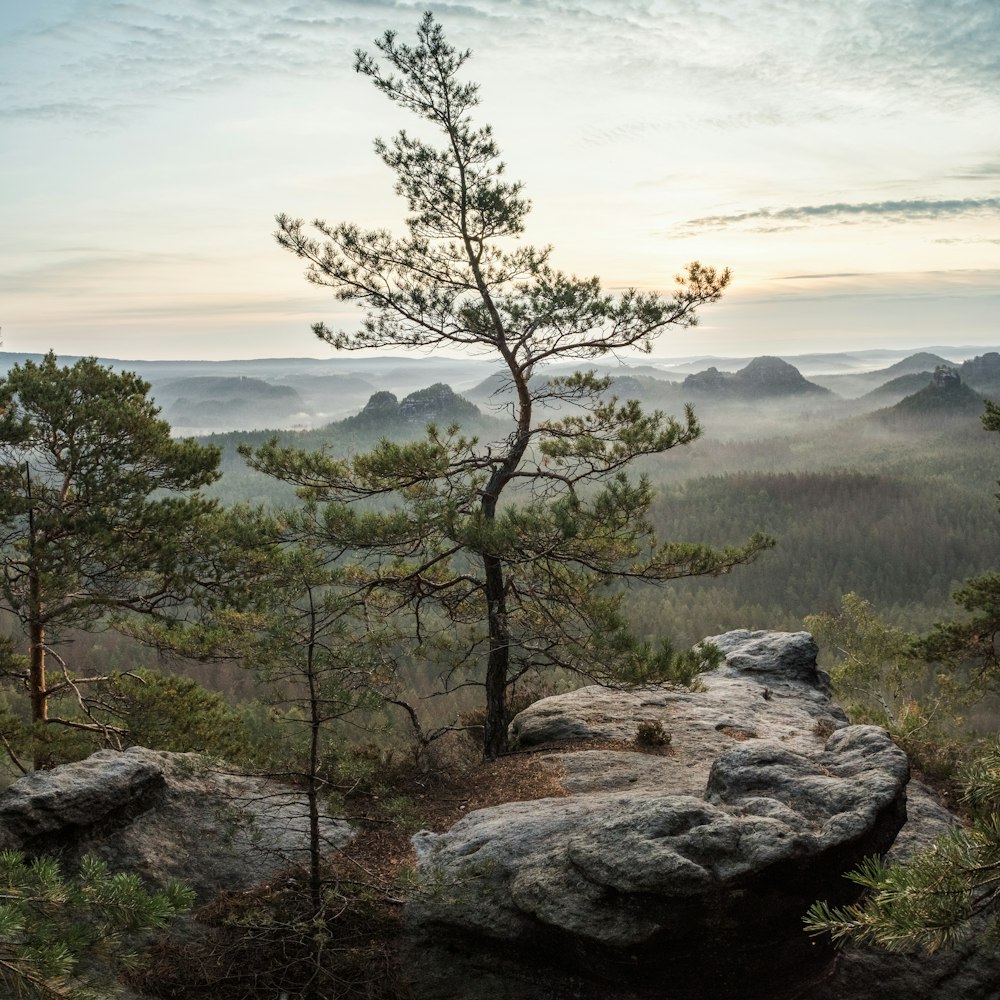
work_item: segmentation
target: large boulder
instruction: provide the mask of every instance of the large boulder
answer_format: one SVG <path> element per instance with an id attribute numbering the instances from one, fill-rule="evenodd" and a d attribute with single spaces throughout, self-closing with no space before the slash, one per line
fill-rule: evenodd
<path id="1" fill-rule="evenodd" d="M 882 729 L 851 726 L 830 699 L 811 635 L 740 631 L 711 639 L 727 656 L 721 668 L 702 676 L 698 692 L 657 686 L 630 692 L 591 687 L 538 702 L 515 719 L 511 730 L 520 750 L 538 752 L 539 767 L 557 769 L 566 796 L 492 807 L 469 815 L 444 834 L 422 833 L 414 838 L 425 891 L 409 905 L 414 995 L 421 1000 L 523 1000 L 528 997 L 733 998 L 778 1000 L 798 994 L 829 976 L 834 952 L 802 933 L 802 914 L 817 897 L 844 903 L 853 889 L 840 875 L 867 855 L 886 852 L 904 822 L 908 761 Z M 640 723 L 660 724 L 672 740 L 660 753 L 642 752 L 635 742 Z"/>
<path id="2" fill-rule="evenodd" d="M 29 854 L 57 852 L 70 866 L 86 852 L 99 856 L 117 871 L 134 871 L 154 886 L 178 879 L 194 889 L 201 900 L 221 889 L 247 889 L 292 864 L 305 862 L 308 856 L 308 819 L 303 792 L 266 780 L 212 769 L 199 755 L 159 752 L 137 747 L 122 753 L 105 749 L 82 761 L 22 777 L 0 796 L 0 847 L 21 849 Z M 323 817 L 320 832 L 331 849 L 352 836 L 348 824 Z"/>

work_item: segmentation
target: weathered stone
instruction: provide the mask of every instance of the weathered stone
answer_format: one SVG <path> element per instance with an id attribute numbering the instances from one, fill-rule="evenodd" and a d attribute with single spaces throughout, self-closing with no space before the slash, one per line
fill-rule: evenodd
<path id="1" fill-rule="evenodd" d="M 150 806 L 154 795 L 164 788 L 163 770 L 157 763 L 139 755 L 101 751 L 82 761 L 47 771 L 36 772 L 22 777 L 0 796 L 0 839 L 7 847 L 30 843 L 36 850 L 51 838 L 77 836 L 93 829 L 121 824 Z"/>
<path id="2" fill-rule="evenodd" d="M 0 796 L 0 844 L 29 852 L 58 851 L 69 863 L 88 852 L 105 859 L 113 869 L 133 871 L 155 886 L 177 879 L 192 887 L 203 900 L 220 889 L 243 889 L 266 880 L 279 870 L 308 858 L 308 821 L 303 793 L 268 780 L 226 773 L 212 768 L 197 754 L 175 754 L 132 748 L 126 752 L 102 751 L 83 761 L 21 778 Z M 321 832 L 331 848 L 348 840 L 352 833 L 346 823 L 323 818 Z"/>
<path id="3" fill-rule="evenodd" d="M 468 815 L 445 834 L 420 833 L 414 840 L 427 891 L 409 906 L 415 995 L 422 1000 L 504 1000 L 564 996 L 634 998 L 789 998 L 828 974 L 832 953 L 802 933 L 801 916 L 815 898 L 850 899 L 853 889 L 840 875 L 867 854 L 886 852 L 904 820 L 908 762 L 882 729 L 845 726 L 844 714 L 830 701 L 809 635 L 743 632 L 712 638 L 727 656 L 724 666 L 702 677 L 702 692 L 655 687 L 634 691 L 588 688 L 541 701 L 515 718 L 511 731 L 521 749 L 566 742 L 540 757 L 540 766 L 557 766 L 568 797 L 507 804 Z M 587 741 L 633 741 L 640 721 L 660 721 L 673 740 L 660 754 L 586 747 Z"/>

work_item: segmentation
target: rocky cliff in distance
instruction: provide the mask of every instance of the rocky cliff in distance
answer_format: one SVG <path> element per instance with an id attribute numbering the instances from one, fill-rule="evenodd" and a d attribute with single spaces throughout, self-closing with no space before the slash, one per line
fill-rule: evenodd
<path id="1" fill-rule="evenodd" d="M 754 359 L 743 368 L 734 373 L 721 372 L 715 367 L 687 376 L 681 385 L 684 393 L 723 399 L 751 401 L 808 395 L 819 396 L 833 396 L 830 391 L 804 378 L 797 368 L 777 357 L 762 356 Z"/>
<path id="2" fill-rule="evenodd" d="M 424 389 L 418 390 L 400 400 L 391 392 L 381 391 L 372 395 L 363 410 L 354 416 L 346 418 L 337 425 L 342 430 L 353 432 L 374 431 L 380 433 L 390 433 L 402 426 L 415 425 L 422 430 L 425 425 L 435 422 L 445 426 L 453 422 L 461 424 L 475 423 L 483 417 L 475 405 L 456 393 L 447 384 L 437 383 Z"/>
<path id="3" fill-rule="evenodd" d="M 870 415 L 870 419 L 894 427 L 904 427 L 916 424 L 946 420 L 965 419 L 972 421 L 978 420 L 983 411 L 984 398 L 964 384 L 957 370 L 948 366 L 939 366 L 931 376 L 923 388 L 905 397 L 891 407 L 876 411 Z"/>

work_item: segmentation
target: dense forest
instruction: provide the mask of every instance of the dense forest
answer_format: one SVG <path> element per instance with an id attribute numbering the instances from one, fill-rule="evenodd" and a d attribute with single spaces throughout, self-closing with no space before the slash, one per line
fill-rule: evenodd
<path id="1" fill-rule="evenodd" d="M 759 410 L 711 412 L 702 437 L 688 446 L 638 464 L 658 492 L 649 514 L 658 532 L 667 537 L 719 545 L 758 529 L 776 538 L 777 546 L 753 564 L 720 578 L 674 582 L 666 587 L 635 587 L 627 597 L 631 615 L 654 637 L 670 636 L 683 645 L 730 628 L 799 628 L 804 616 L 836 608 L 842 595 L 852 591 L 865 595 L 889 621 L 917 631 L 949 610 L 952 590 L 969 575 L 989 569 L 1000 546 L 1000 521 L 995 510 L 996 448 L 991 436 L 984 433 L 977 412 L 887 425 L 877 411 L 865 415 L 815 414 L 803 422 L 793 410 L 783 422 L 773 403 L 766 411 L 772 433 L 745 439 L 723 436 L 736 426 L 743 434 Z M 288 503 L 293 490 L 248 468 L 236 449 L 265 443 L 271 432 L 217 434 L 200 440 L 222 447 L 224 476 L 211 490 L 226 502 Z M 382 435 L 403 441 L 421 436 L 422 425 L 390 417 L 373 423 L 370 409 L 357 416 L 315 431 L 282 433 L 281 440 L 302 447 L 346 455 L 371 447 Z M 467 429 L 488 438 L 503 431 L 501 420 L 476 414 Z M 449 404 L 434 416 L 443 424 L 456 416 Z"/>

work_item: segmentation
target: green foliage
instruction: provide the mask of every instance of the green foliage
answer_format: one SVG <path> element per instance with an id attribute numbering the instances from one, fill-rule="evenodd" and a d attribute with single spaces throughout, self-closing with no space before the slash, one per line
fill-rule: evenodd
<path id="1" fill-rule="evenodd" d="M 887 625 L 878 617 L 871 603 L 853 592 L 842 596 L 840 613 L 836 615 L 820 614 L 807 616 L 803 624 L 816 638 L 820 645 L 832 651 L 836 659 L 830 671 L 832 684 L 838 696 L 854 719 L 888 727 L 900 706 L 908 702 L 914 686 L 921 678 L 924 666 L 909 656 L 910 636 L 902 629 Z"/>
<path id="2" fill-rule="evenodd" d="M 853 722 L 884 726 L 927 779 L 951 781 L 964 755 L 963 720 L 960 711 L 964 702 L 962 686 L 946 675 L 934 675 L 927 663 L 914 654 L 913 637 L 881 620 L 872 605 L 854 592 L 843 596 L 839 615 L 811 615 L 804 620 L 804 627 L 815 635 L 820 644 L 834 659 L 830 672 L 834 692 Z"/>
<path id="3" fill-rule="evenodd" d="M 978 685 L 1000 687 L 1000 656 L 997 645 L 997 637 L 1000 633 L 1000 572 L 992 572 L 970 579 L 954 593 L 954 601 L 970 615 L 962 620 L 934 624 L 932 632 L 917 643 L 915 648 L 926 658 L 956 667 L 971 663 Z"/>
<path id="4" fill-rule="evenodd" d="M 662 589 L 630 592 L 623 607 L 643 637 L 654 641 L 666 632 L 683 645 L 736 628 L 800 628 L 803 617 L 821 611 L 836 616 L 843 593 L 862 593 L 890 623 L 910 631 L 924 631 L 927 623 L 947 613 L 949 594 L 960 579 L 991 568 L 991 555 L 1000 549 L 1000 522 L 985 489 L 991 480 L 983 471 L 988 459 L 981 434 L 938 443 L 931 435 L 897 445 L 891 453 L 871 452 L 860 469 L 861 456 L 841 452 L 835 457 L 853 467 L 806 471 L 812 461 L 830 460 L 824 440 L 836 437 L 836 428 L 826 427 L 809 438 L 803 435 L 783 455 L 762 444 L 743 443 L 722 450 L 709 441 L 699 447 L 701 461 L 687 470 L 697 476 L 679 485 L 662 485 L 648 516 L 656 530 L 711 543 L 758 528 L 781 540 L 768 557 L 718 580 L 679 580 Z M 733 466 L 779 463 L 797 466 L 796 472 L 745 471 L 707 477 L 697 475 L 700 468 L 717 466 L 716 454 Z M 661 463 L 656 474 L 663 476 L 674 463 Z M 896 462 L 898 471 L 882 468 Z"/>
<path id="5" fill-rule="evenodd" d="M 663 639 L 655 649 L 651 643 L 637 643 L 629 637 L 629 642 L 633 643 L 635 654 L 620 671 L 621 680 L 636 685 L 666 683 L 681 687 L 697 689 L 699 674 L 716 668 L 724 661 L 724 655 L 718 647 L 709 642 L 702 642 L 693 648 L 677 650 L 669 639 Z"/>
<path id="6" fill-rule="evenodd" d="M 178 752 L 199 752 L 213 758 L 235 761 L 245 757 L 249 749 L 249 738 L 239 714 L 227 704 L 219 694 L 209 691 L 190 678 L 139 668 L 128 673 L 113 676 L 101 698 L 126 732 L 128 743 L 158 750 Z"/>
<path id="7" fill-rule="evenodd" d="M 964 776 L 964 799 L 971 821 L 938 839 L 932 848 L 918 852 L 901 864 L 891 866 L 872 858 L 848 876 L 868 893 L 858 904 L 838 909 L 819 901 L 806 916 L 806 928 L 812 933 L 829 933 L 838 944 L 850 939 L 892 950 L 924 949 L 931 952 L 950 946 L 969 931 L 972 918 L 983 917 L 995 933 L 1000 925 L 1000 740 L 996 737 L 990 747 L 973 763 Z M 956 594 L 956 601 L 974 617 L 960 622 L 938 623 L 931 634 L 912 645 L 912 651 L 955 667 L 974 665 L 969 694 L 980 695 L 985 684 L 997 682 L 996 636 L 1000 630 L 1000 574 L 991 573 L 969 580 Z M 982 422 L 987 430 L 1000 431 L 1000 407 L 988 402 Z"/>
<path id="8" fill-rule="evenodd" d="M 638 746 L 650 748 L 659 748 L 669 745 L 672 739 L 671 735 L 665 730 L 660 720 L 646 720 L 639 723 L 637 727 L 635 741 Z"/>
<path id="9" fill-rule="evenodd" d="M 78 876 L 66 878 L 53 858 L 40 857 L 28 862 L 20 852 L 0 851 L 0 980 L 8 996 L 55 1000 L 97 1000 L 108 995 L 99 980 L 136 961 L 130 945 L 144 932 L 162 927 L 193 904 L 193 893 L 175 884 L 155 893 L 147 892 L 135 874 L 111 874 L 104 863 L 90 856 L 83 858 Z"/>
<path id="10" fill-rule="evenodd" d="M 961 620 L 936 623 L 930 633 L 914 643 L 914 652 L 928 660 L 941 664 L 948 670 L 954 684 L 966 683 L 972 696 L 981 697 L 988 691 L 998 692 L 1000 687 L 1000 574 L 996 570 L 969 578 L 953 595 L 953 600 L 967 613 Z M 988 401 L 981 421 L 986 430 L 1000 432 L 1000 407 Z"/>
<path id="11" fill-rule="evenodd" d="M 813 934 L 829 934 L 839 945 L 849 940 L 894 951 L 921 949 L 931 952 L 950 946 L 968 932 L 971 918 L 982 915 L 996 928 L 1000 912 L 1000 775 L 1000 739 L 970 769 L 966 777 L 965 801 L 973 817 L 968 828 L 957 828 L 937 840 L 932 847 L 914 854 L 902 864 L 888 865 L 876 858 L 868 859 L 847 877 L 867 892 L 859 903 L 836 909 L 821 901 L 813 905 L 805 919 L 806 930 Z"/>
<path id="12" fill-rule="evenodd" d="M 104 676 L 81 677 L 54 649 L 67 628 L 93 628 L 116 616 L 169 614 L 183 605 L 204 581 L 205 567 L 195 533 L 201 520 L 213 512 L 214 504 L 193 492 L 217 479 L 218 452 L 190 440 L 175 441 L 148 395 L 149 385 L 130 373 L 117 374 L 88 357 L 62 368 L 51 351 L 40 364 L 14 365 L 0 383 L 0 607 L 13 614 L 25 638 L 29 662 L 23 672 L 7 671 L 28 689 L 33 723 L 70 722 L 50 715 L 51 703 L 59 697 L 83 705 L 88 687 L 103 682 Z M 100 733 L 103 727 L 94 720 L 76 719 L 71 725 Z M 48 762 L 43 754 L 35 754 L 35 765 Z M 55 677 L 46 672 L 55 661 Z"/>

